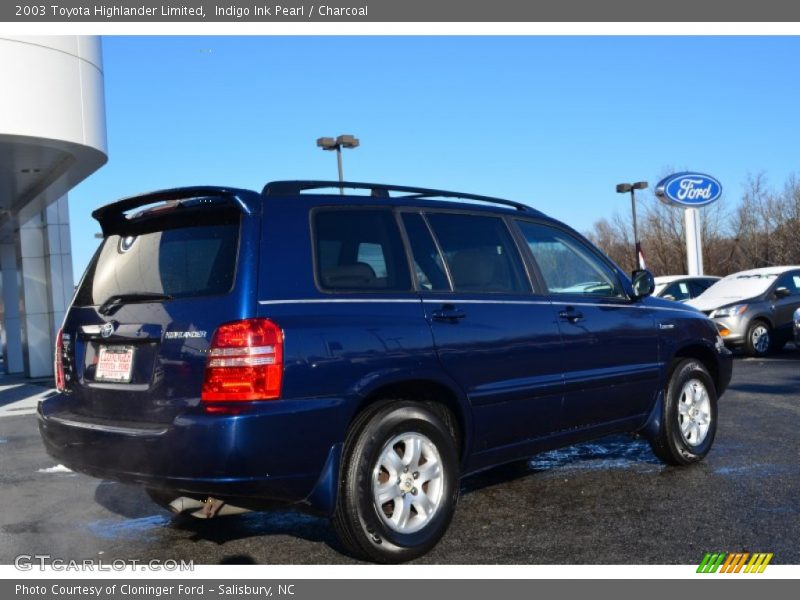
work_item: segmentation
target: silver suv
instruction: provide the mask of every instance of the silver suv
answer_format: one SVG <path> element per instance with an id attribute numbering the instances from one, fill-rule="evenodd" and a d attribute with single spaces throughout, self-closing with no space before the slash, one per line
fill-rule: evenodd
<path id="1" fill-rule="evenodd" d="M 727 276 L 711 287 L 705 293 L 685 303 L 704 312 L 714 320 L 727 346 L 742 347 L 750 356 L 763 356 L 780 348 L 793 337 L 793 314 L 800 306 L 800 266 L 785 266 L 781 267 L 769 267 L 744 271 Z"/>

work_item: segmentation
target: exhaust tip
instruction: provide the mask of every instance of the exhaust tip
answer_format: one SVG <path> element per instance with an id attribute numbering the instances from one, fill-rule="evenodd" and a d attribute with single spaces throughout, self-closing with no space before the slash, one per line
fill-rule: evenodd
<path id="1" fill-rule="evenodd" d="M 175 514 L 180 514 L 191 510 L 195 510 L 203 507 L 203 502 L 192 498 L 184 497 L 178 497 L 171 501 L 168 506 L 169 510 Z"/>
<path id="2" fill-rule="evenodd" d="M 250 509 L 228 505 L 224 501 L 211 497 L 208 498 L 204 501 L 182 496 L 174 499 L 168 505 L 169 510 L 177 515 L 188 513 L 195 518 L 208 519 L 218 516 L 222 516 L 239 514 L 250 512 Z"/>

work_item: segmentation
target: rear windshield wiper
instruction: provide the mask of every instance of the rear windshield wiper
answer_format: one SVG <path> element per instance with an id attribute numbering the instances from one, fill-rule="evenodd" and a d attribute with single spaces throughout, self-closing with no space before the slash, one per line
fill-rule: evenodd
<path id="1" fill-rule="evenodd" d="M 109 315 L 126 303 L 172 300 L 174 298 L 168 294 L 158 293 L 140 292 L 138 293 L 116 294 L 112 295 L 98 307 L 98 312 L 105 315 Z"/>

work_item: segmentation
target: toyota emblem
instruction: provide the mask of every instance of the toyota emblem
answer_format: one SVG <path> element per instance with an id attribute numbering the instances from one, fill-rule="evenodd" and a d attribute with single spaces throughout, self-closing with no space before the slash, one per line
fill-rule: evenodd
<path id="1" fill-rule="evenodd" d="M 111 336 L 114 331 L 114 326 L 113 322 L 106 322 L 100 329 L 100 333 L 103 338 L 107 338 Z"/>

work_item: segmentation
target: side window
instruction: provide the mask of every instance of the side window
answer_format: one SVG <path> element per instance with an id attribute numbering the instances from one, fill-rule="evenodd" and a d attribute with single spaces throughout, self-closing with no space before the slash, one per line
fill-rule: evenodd
<path id="1" fill-rule="evenodd" d="M 693 295 L 690 291 L 690 282 L 674 282 L 668 286 L 662 295 L 662 297 L 669 297 L 676 301 L 682 301 L 690 299 Z"/>
<path id="2" fill-rule="evenodd" d="M 450 287 L 442 258 L 436 247 L 429 230 L 421 215 L 416 213 L 402 213 L 402 219 L 412 252 L 417 280 L 421 289 L 433 291 L 449 291 Z"/>
<path id="3" fill-rule="evenodd" d="M 700 280 L 700 285 L 703 290 L 707 289 L 713 285 L 719 280 L 717 279 L 709 279 L 711 278 L 707 279 Z"/>
<path id="4" fill-rule="evenodd" d="M 692 281 L 688 283 L 690 291 L 690 294 L 692 298 L 696 297 L 702 294 L 710 285 L 709 280 L 704 280 L 700 282 Z"/>
<path id="5" fill-rule="evenodd" d="M 485 293 L 518 293 L 530 291 L 522 262 L 510 233 L 502 219 L 496 217 L 448 213 L 430 213 L 427 217 L 444 255 L 453 283 L 454 291 Z"/>
<path id="6" fill-rule="evenodd" d="M 333 291 L 410 291 L 411 283 L 403 245 L 394 215 L 390 210 L 351 209 L 322 209 L 314 212 L 313 220 L 316 263 L 318 283 L 322 289 Z"/>
<path id="7" fill-rule="evenodd" d="M 800 295 L 800 273 L 787 273 L 781 276 L 775 288 L 784 287 L 788 289 L 791 295 Z"/>
<path id="8" fill-rule="evenodd" d="M 378 243 L 364 242 L 359 244 L 356 261 L 370 265 L 377 278 L 387 278 L 388 272 L 387 273 L 386 260 L 383 251 L 382 245 Z"/>
<path id="9" fill-rule="evenodd" d="M 576 294 L 600 297 L 624 297 L 625 295 L 614 270 L 597 257 L 594 252 L 581 241 L 556 228 L 527 221 L 518 221 L 520 229 L 529 246 L 543 276 L 550 294 Z"/>
<path id="10" fill-rule="evenodd" d="M 691 281 L 686 284 L 689 286 L 689 298 L 696 298 L 705 291 L 707 286 L 703 283 L 698 283 L 695 281 Z"/>

